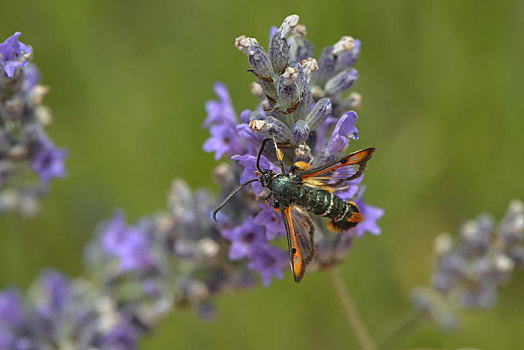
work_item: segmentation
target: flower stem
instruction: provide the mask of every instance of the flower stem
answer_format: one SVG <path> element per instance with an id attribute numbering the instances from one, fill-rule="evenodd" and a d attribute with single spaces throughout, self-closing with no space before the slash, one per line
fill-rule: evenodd
<path id="1" fill-rule="evenodd" d="M 373 350 L 377 348 L 367 329 L 364 324 L 348 291 L 344 284 L 342 277 L 336 268 L 331 268 L 329 271 L 330 278 L 334 288 L 348 320 L 350 328 L 353 330 L 362 349 L 369 350 Z"/>
<path id="2" fill-rule="evenodd" d="M 391 346 L 391 341 L 404 333 L 415 326 L 427 315 L 426 312 L 418 309 L 413 309 L 397 319 L 387 327 L 384 331 L 380 333 L 378 342 L 382 346 Z"/>

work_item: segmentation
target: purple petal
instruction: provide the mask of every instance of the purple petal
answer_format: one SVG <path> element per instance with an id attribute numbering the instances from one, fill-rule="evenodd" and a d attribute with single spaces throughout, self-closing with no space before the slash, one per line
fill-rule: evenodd
<path id="1" fill-rule="evenodd" d="M 11 79 L 14 75 L 16 68 L 26 66 L 29 59 L 31 55 L 32 49 L 31 47 L 20 42 L 18 39 L 21 34 L 20 32 L 17 32 L 0 44 L 0 63 L 4 66 L 4 70 L 6 74 Z"/>
<path id="2" fill-rule="evenodd" d="M 283 274 L 282 270 L 288 266 L 289 262 L 288 253 L 281 249 L 267 244 L 257 244 L 253 249 L 251 257 L 251 260 L 248 265 L 248 268 L 259 272 L 265 287 L 269 287 L 274 276 L 275 277 L 282 280 Z"/>
<path id="3" fill-rule="evenodd" d="M 363 199 L 363 195 L 365 190 L 365 186 L 362 186 L 360 190 L 359 197 L 355 202 L 359 208 L 364 218 L 355 228 L 359 238 L 363 236 L 366 231 L 372 234 L 377 235 L 381 234 L 381 230 L 377 222 L 384 214 L 384 210 L 380 208 L 369 205 L 366 204 Z"/>
<path id="4" fill-rule="evenodd" d="M 67 174 L 65 167 L 64 160 L 68 153 L 66 150 L 56 148 L 48 138 L 41 140 L 33 158 L 32 163 L 33 170 L 39 175 L 43 183 L 47 184 L 51 178 L 64 178 Z"/>
<path id="5" fill-rule="evenodd" d="M 330 154 L 335 154 L 341 151 L 349 145 L 349 139 L 358 139 L 358 131 L 355 125 L 358 118 L 356 113 L 353 111 L 349 111 L 344 114 L 339 120 L 336 125 L 331 138 L 327 146 L 327 152 Z"/>
<path id="6" fill-rule="evenodd" d="M 285 227 L 280 213 L 275 210 L 274 208 L 266 206 L 265 204 L 261 205 L 262 209 L 255 217 L 253 222 L 259 225 L 265 226 L 266 230 L 266 236 L 268 240 L 272 240 L 279 236 L 285 236 Z"/>
<path id="7" fill-rule="evenodd" d="M 228 253 L 231 260 L 238 260 L 250 255 L 253 245 L 259 243 L 264 243 L 267 241 L 264 235 L 262 226 L 255 224 L 252 217 L 247 217 L 242 224 L 231 229 L 225 229 L 221 232 L 224 238 L 228 239 L 231 243 L 231 245 Z"/>
<path id="8" fill-rule="evenodd" d="M 206 108 L 207 116 L 204 123 L 204 126 L 207 127 L 212 124 L 227 124 L 232 126 L 236 125 L 238 120 L 228 91 L 225 85 L 221 83 L 215 83 L 214 90 L 219 99 L 218 101 L 215 100 L 206 102 Z"/>

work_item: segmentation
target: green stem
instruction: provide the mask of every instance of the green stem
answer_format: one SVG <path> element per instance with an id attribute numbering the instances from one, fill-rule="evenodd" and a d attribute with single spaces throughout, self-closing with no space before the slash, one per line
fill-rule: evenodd
<path id="1" fill-rule="evenodd" d="M 364 324 L 348 291 L 344 284 L 342 277 L 336 268 L 331 268 L 329 271 L 330 278 L 337 295 L 342 306 L 345 314 L 349 322 L 349 327 L 353 330 L 362 349 L 368 350 L 372 350 L 376 349 L 376 346 Z"/>
<path id="2" fill-rule="evenodd" d="M 411 328 L 427 315 L 425 311 L 418 309 L 412 309 L 411 311 L 406 313 L 392 323 L 380 334 L 379 339 L 379 344 L 383 346 L 390 343 L 395 337 L 397 337 Z"/>

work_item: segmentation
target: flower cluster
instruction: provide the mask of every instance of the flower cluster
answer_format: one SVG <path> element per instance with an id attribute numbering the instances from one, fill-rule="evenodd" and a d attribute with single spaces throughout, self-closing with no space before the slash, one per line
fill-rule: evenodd
<path id="1" fill-rule="evenodd" d="M 102 294 L 89 280 L 79 279 L 72 280 L 54 270 L 47 270 L 42 273 L 30 290 L 30 298 L 24 301 L 19 290 L 15 288 L 10 288 L 0 293 L 0 349 L 40 349 L 44 350 L 57 349 L 110 349 L 121 350 L 133 348 L 143 325 L 130 314 L 117 311 L 117 307 L 109 296 Z"/>
<path id="2" fill-rule="evenodd" d="M 98 233 L 85 250 L 85 260 L 90 279 L 70 279 L 55 271 L 45 271 L 30 290 L 27 300 L 23 301 L 20 291 L 13 287 L 0 293 L 0 349 L 133 349 L 141 335 L 154 327 L 159 320 L 174 308 L 193 306 L 203 319 L 213 319 L 214 311 L 211 300 L 218 293 L 248 288 L 256 285 L 256 274 L 245 265 L 230 261 L 228 254 L 228 244 L 211 220 L 210 215 L 215 202 L 208 192 L 203 190 L 192 192 L 184 180 L 174 180 L 168 196 L 168 208 L 154 215 L 146 216 L 133 225 L 127 224 L 123 211 L 116 211 L 112 219 L 100 225 Z M 268 251 L 266 256 L 260 255 L 259 261 L 252 261 L 256 265 L 265 265 L 273 256 L 273 252 Z"/>
<path id="3" fill-rule="evenodd" d="M 287 16 L 279 28 L 272 28 L 267 52 L 254 38 L 240 36 L 235 41 L 235 46 L 248 57 L 252 73 L 256 80 L 251 86 L 251 91 L 258 99 L 258 106 L 253 110 L 244 110 L 237 116 L 226 87 L 218 82 L 214 87 L 219 100 L 207 103 L 206 107 L 208 115 L 203 125 L 209 128 L 211 136 L 204 144 L 204 151 L 214 152 L 216 160 L 226 156 L 236 161 L 229 170 L 230 174 L 220 177 L 218 181 L 225 195 L 240 182 L 255 179 L 257 151 L 263 138 L 274 138 L 276 142 L 283 145 L 284 161 L 288 166 L 297 161 L 303 161 L 315 166 L 323 165 L 340 157 L 345 153 L 350 140 L 358 140 L 357 115 L 354 110 L 360 108 L 361 96 L 349 90 L 359 77 L 354 65 L 360 54 L 360 41 L 348 36 L 343 37 L 333 45 L 323 49 L 317 61 L 314 57 L 313 45 L 306 39 L 306 28 L 300 24 L 298 15 Z M 259 182 L 253 182 L 253 192 L 238 196 L 225 207 L 219 217 L 223 236 L 231 242 L 230 258 L 234 260 L 248 259 L 250 268 L 259 270 L 266 285 L 270 282 L 272 276 L 281 277 L 282 273 L 278 266 L 285 267 L 285 252 L 269 243 L 275 239 L 283 237 L 285 233 L 281 217 L 268 205 L 260 205 L 257 197 L 262 194 L 263 189 Z M 328 266 L 338 262 L 346 256 L 355 235 L 362 236 L 365 231 L 377 234 L 381 232 L 376 222 L 383 214 L 383 210 L 366 204 L 363 200 L 364 186 L 360 185 L 362 177 L 349 183 L 347 187 L 335 193 L 343 199 L 356 201 L 365 218 L 354 230 L 340 234 L 333 234 L 324 229 L 321 220 L 316 221 L 316 232 L 317 258 L 312 267 Z M 261 156 L 261 168 L 279 171 L 274 148 L 268 147 Z M 274 262 L 260 269 L 259 262 L 268 260 Z"/>
<path id="4" fill-rule="evenodd" d="M 64 177 L 66 173 L 64 163 L 66 151 L 56 148 L 53 142 L 45 132 L 43 128 L 51 122 L 51 115 L 48 109 L 42 105 L 43 98 L 49 89 L 45 86 L 39 85 L 40 77 L 38 70 L 30 61 L 32 57 L 32 48 L 20 42 L 18 38 L 21 34 L 17 32 L 0 44 L 0 213 L 13 210 L 17 210 L 26 215 L 33 215 L 38 211 L 40 198 L 44 196 L 47 191 L 50 179 L 57 177 Z"/>
<path id="5" fill-rule="evenodd" d="M 509 281 L 515 268 L 524 266 L 524 206 L 522 202 L 515 200 L 510 203 L 506 214 L 498 226 L 490 215 L 481 215 L 475 220 L 466 221 L 461 227 L 458 238 L 455 243 L 449 234 L 443 233 L 435 238 L 436 267 L 431 281 L 432 287 L 417 287 L 412 293 L 412 301 L 415 306 L 427 312 L 443 328 L 454 329 L 457 325 L 456 311 L 460 308 L 490 308 L 496 304 L 499 284 Z"/>
<path id="6" fill-rule="evenodd" d="M 88 278 L 71 279 L 53 270 L 43 272 L 25 298 L 17 288 L 9 288 L 0 293 L 0 349 L 130 349 L 135 348 L 139 337 L 155 326 L 159 319 L 174 308 L 193 306 L 205 320 L 214 317 L 212 299 L 219 293 L 249 288 L 257 285 L 257 275 L 261 276 L 262 284 L 269 286 L 273 278 L 282 278 L 289 265 L 288 252 L 272 243 L 285 235 L 281 217 L 256 197 L 262 189 L 255 184 L 252 191 L 241 192 L 219 215 L 220 225 L 211 220 L 217 201 L 205 190 L 192 191 L 183 180 L 174 180 L 167 198 L 167 209 L 144 217 L 134 224 L 128 224 L 123 211 L 116 211 L 112 219 L 100 225 L 97 234 L 84 251 Z M 205 124 L 213 135 L 204 145 L 205 150 L 214 151 L 217 159 L 226 156 L 235 159 L 233 163 L 221 163 L 214 169 L 214 177 L 224 195 L 254 176 L 256 153 L 262 139 L 273 134 L 278 142 L 293 145 L 285 150 L 287 161 L 300 160 L 321 164 L 342 155 L 350 139 L 357 139 L 356 113 L 346 108 L 358 108 L 359 97 L 355 94 L 343 95 L 357 77 L 352 66 L 359 53 L 359 41 L 347 37 L 323 52 L 319 59 L 320 65 L 312 58 L 312 46 L 305 38 L 305 28 L 297 24 L 298 16 L 290 16 L 273 32 L 268 55 L 253 39 L 237 38 L 237 46 L 247 53 L 258 83 L 251 88 L 261 100 L 256 111 L 243 111 L 238 119 L 226 88 L 219 83 L 214 88 L 220 100 L 208 102 Z M 317 267 L 325 267 L 343 259 L 352 243 L 354 235 L 362 235 L 365 229 L 374 234 L 381 233 L 375 221 L 382 215 L 382 210 L 365 204 L 362 198 L 364 188 L 358 179 L 338 195 L 348 199 L 354 197 L 366 218 L 355 231 L 337 235 L 321 230 L 321 221 L 317 222 Z M 16 120 L 0 119 L 5 125 L 17 125 L 20 131 L 31 125 L 35 131 L 31 140 L 46 140 L 47 153 L 42 153 L 42 144 L 22 143 L 27 149 L 23 162 L 30 162 L 44 185 L 50 178 L 63 175 L 63 151 L 56 150 L 42 130 L 38 110 L 43 107 L 34 105 L 30 108 L 25 105 L 23 116 Z M 15 44 L 18 54 L 7 54 L 5 47 L 0 50 L 5 70 L 4 80 L 13 83 L 27 84 L 30 68 L 20 57 L 31 49 L 19 43 L 16 36 L 8 43 Z M 265 152 L 261 160 L 261 167 L 278 170 L 274 150 Z M 4 171 L 14 160 L 1 158 L 0 174 L 8 179 L 12 171 Z M 20 132 L 9 136 L 9 149 L 16 146 L 10 142 L 29 139 L 25 136 L 16 140 L 12 135 L 26 135 Z M 19 97 L 35 96 L 18 89 Z M 36 81 L 28 92 L 37 88 Z M 1 90 L 3 98 L 7 90 Z"/>

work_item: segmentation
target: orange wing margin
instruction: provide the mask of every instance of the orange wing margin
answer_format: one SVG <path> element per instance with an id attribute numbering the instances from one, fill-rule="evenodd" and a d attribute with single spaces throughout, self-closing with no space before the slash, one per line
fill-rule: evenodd
<path id="1" fill-rule="evenodd" d="M 313 259 L 314 253 L 313 239 L 314 227 L 309 217 L 296 207 L 289 207 L 285 208 L 281 206 L 280 209 L 286 230 L 290 257 L 291 269 L 296 283 L 300 283 L 305 274 L 307 264 Z"/>
<path id="2" fill-rule="evenodd" d="M 318 167 L 304 171 L 299 174 L 303 180 L 307 178 L 314 177 L 330 172 L 342 167 L 350 166 L 354 165 L 358 165 L 358 170 L 353 174 L 344 180 L 348 181 L 357 178 L 362 175 L 367 165 L 367 163 L 371 158 L 376 148 L 372 147 L 352 153 L 331 163 Z"/>

